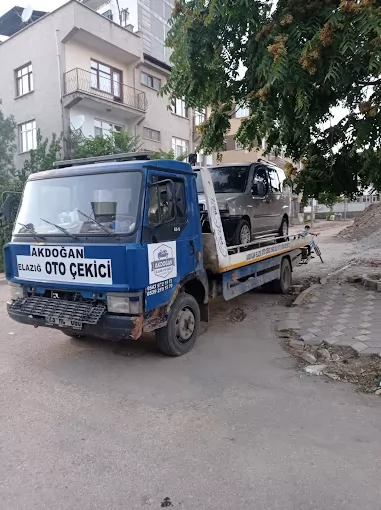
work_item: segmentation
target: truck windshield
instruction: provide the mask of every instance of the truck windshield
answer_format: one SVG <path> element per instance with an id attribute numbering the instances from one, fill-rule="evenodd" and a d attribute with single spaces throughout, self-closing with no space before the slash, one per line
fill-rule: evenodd
<path id="1" fill-rule="evenodd" d="M 208 168 L 211 174 L 215 192 L 218 193 L 243 193 L 246 188 L 250 167 L 250 165 L 242 166 L 236 165 L 238 166 L 230 166 L 226 167 L 220 166 L 212 168 Z M 203 185 L 200 171 L 196 171 L 196 181 L 198 193 L 204 193 Z"/>
<path id="2" fill-rule="evenodd" d="M 77 175 L 28 181 L 25 188 L 19 213 L 15 225 L 14 234 L 29 234 L 32 229 L 37 235 L 55 235 L 65 233 L 70 236 L 95 234 L 100 235 L 114 235 L 118 233 L 128 235 L 135 231 L 137 221 L 142 179 L 141 172 L 119 172 L 99 174 Z"/>

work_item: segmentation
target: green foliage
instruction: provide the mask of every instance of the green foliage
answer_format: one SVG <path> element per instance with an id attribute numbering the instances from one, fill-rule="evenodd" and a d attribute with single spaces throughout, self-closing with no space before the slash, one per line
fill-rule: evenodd
<path id="1" fill-rule="evenodd" d="M 0 102 L 0 188 L 1 192 L 5 190 L 3 189 L 14 174 L 14 155 L 16 151 L 16 138 L 15 136 L 16 124 L 12 116 L 6 117 L 1 108 L 1 99 Z"/>
<path id="2" fill-rule="evenodd" d="M 178 161 L 185 161 L 187 158 L 187 153 L 185 153 L 175 158 L 174 152 L 171 148 L 171 150 L 167 152 L 160 150 L 159 152 L 155 152 L 151 154 L 152 159 L 167 159 L 172 160 L 176 159 Z"/>
<path id="3" fill-rule="evenodd" d="M 112 154 L 118 154 L 128 152 L 135 152 L 139 150 L 141 146 L 139 138 L 126 129 L 122 131 L 113 131 L 108 136 L 102 137 L 96 136 L 98 137 L 85 138 L 80 132 L 76 131 L 70 133 L 68 142 L 69 148 L 70 159 L 83 158 L 101 156 Z"/>
<path id="4" fill-rule="evenodd" d="M 29 160 L 26 160 L 21 170 L 16 174 L 18 179 L 22 186 L 24 185 L 29 175 L 41 171 L 49 170 L 54 168 L 54 163 L 60 159 L 61 145 L 61 137 L 58 137 L 54 132 L 50 141 L 46 138 L 44 139 L 41 134 L 40 130 L 37 130 L 37 147 L 35 150 L 31 150 L 29 156 Z"/>
<path id="5" fill-rule="evenodd" d="M 381 191 L 381 81 L 380 77 L 381 47 L 381 0 L 234 0 L 176 0 L 167 43 L 173 50 L 172 57 L 173 71 L 161 94 L 169 94 L 171 102 L 177 97 L 184 97 L 188 106 L 200 109 L 210 106 L 211 116 L 199 129 L 202 136 L 200 147 L 207 153 L 224 150 L 224 140 L 236 105 L 248 106 L 253 114 L 242 122 L 236 138 L 247 149 L 251 149 L 257 141 L 266 138 L 268 151 L 284 146 L 288 157 L 306 162 L 294 180 L 296 191 L 303 192 L 305 200 L 325 192 L 335 195 L 353 196 L 360 188 L 371 184 Z M 340 106 L 344 108 L 342 121 L 331 126 L 332 109 Z"/>

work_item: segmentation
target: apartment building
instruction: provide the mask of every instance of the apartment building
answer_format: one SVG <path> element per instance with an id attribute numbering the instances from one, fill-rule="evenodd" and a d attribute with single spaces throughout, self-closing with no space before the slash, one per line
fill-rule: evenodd
<path id="1" fill-rule="evenodd" d="M 164 63 L 169 64 L 169 59 L 172 51 L 164 45 L 169 29 L 168 21 L 171 17 L 174 0 L 79 0 L 84 4 L 106 17 L 138 33 L 142 39 L 144 53 L 149 55 Z"/>
<path id="2" fill-rule="evenodd" d="M 101 15 L 83 3 L 72 0 L 56 10 L 27 25 L 0 45 L 0 62 L 1 66 L 0 95 L 5 115 L 13 114 L 17 122 L 18 146 L 17 166 L 21 166 L 31 149 L 36 148 L 36 133 L 39 128 L 43 136 L 50 137 L 52 133 L 67 133 L 70 127 L 80 129 L 85 136 L 107 135 L 111 130 L 128 129 L 141 138 L 143 149 L 168 151 L 173 148 L 176 154 L 193 151 L 191 112 L 187 111 L 182 100 L 177 101 L 172 111 L 168 110 L 168 98 L 158 97 L 157 91 L 165 82 L 170 71 L 169 65 L 144 52 L 143 40 L 127 23 L 125 27 L 108 16 Z"/>

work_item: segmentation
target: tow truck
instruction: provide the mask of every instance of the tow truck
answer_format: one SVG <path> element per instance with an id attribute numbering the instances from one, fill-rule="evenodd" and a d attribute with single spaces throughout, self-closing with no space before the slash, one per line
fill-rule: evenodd
<path id="1" fill-rule="evenodd" d="M 285 239 L 274 238 L 258 239 L 246 245 L 227 246 L 210 172 L 207 167 L 201 169 L 210 226 L 210 233 L 202 233 L 195 172 L 188 163 L 171 160 L 153 160 L 145 153 L 124 154 L 57 162 L 54 169 L 30 175 L 24 190 L 11 241 L 5 247 L 5 269 L 10 291 L 7 307 L 9 316 L 15 321 L 32 326 L 53 328 L 73 337 L 87 336 L 113 340 L 138 339 L 143 333 L 155 332 L 158 349 L 167 356 L 180 356 L 191 350 L 197 338 L 201 321 L 208 321 L 210 301 L 219 295 L 228 300 L 261 286 L 279 293 L 288 293 L 292 282 L 292 273 L 297 264 L 310 258 L 310 237 L 291 236 Z"/>

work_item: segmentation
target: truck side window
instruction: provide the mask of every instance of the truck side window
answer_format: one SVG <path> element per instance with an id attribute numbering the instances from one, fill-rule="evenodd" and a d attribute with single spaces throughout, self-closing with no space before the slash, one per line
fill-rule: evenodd
<path id="1" fill-rule="evenodd" d="M 148 225 L 156 227 L 155 234 L 159 242 L 160 241 L 176 239 L 181 233 L 187 222 L 187 213 L 185 193 L 185 185 L 183 179 L 175 178 L 176 179 L 160 176 L 153 176 L 151 183 L 157 183 L 150 188 L 148 200 Z M 173 181 L 173 186 L 168 186 L 168 180 Z M 159 181 L 165 181 L 162 185 Z"/>

